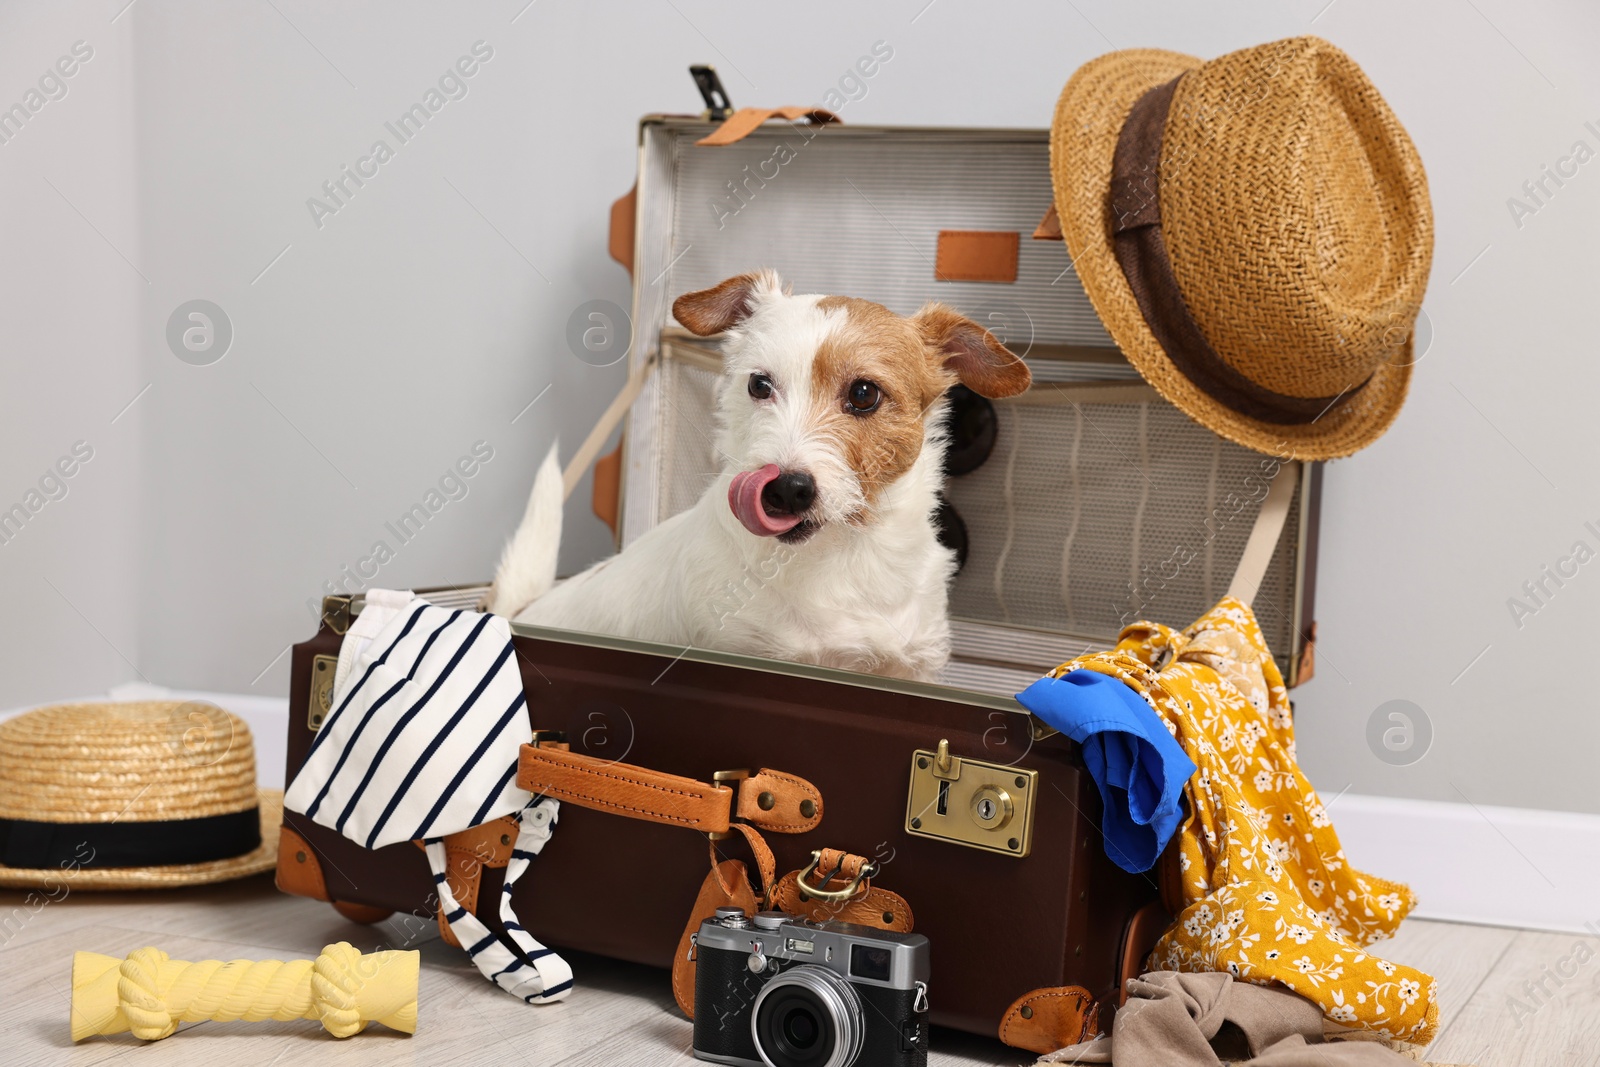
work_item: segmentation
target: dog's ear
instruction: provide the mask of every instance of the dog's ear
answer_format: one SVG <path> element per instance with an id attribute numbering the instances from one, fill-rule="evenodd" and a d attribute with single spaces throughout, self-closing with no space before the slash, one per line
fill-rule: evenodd
<path id="1" fill-rule="evenodd" d="M 744 321 L 752 313 L 756 300 L 767 292 L 782 292 L 782 281 L 771 269 L 731 277 L 711 288 L 685 294 L 676 299 L 672 308 L 674 317 L 689 331 L 699 336 L 708 336 L 722 332 Z"/>
<path id="2" fill-rule="evenodd" d="M 912 319 L 930 350 L 967 387 L 982 396 L 993 399 L 1014 396 L 1027 390 L 1031 383 L 1031 373 L 1024 362 L 1010 351 L 985 328 L 942 303 L 930 303 L 922 308 Z"/>

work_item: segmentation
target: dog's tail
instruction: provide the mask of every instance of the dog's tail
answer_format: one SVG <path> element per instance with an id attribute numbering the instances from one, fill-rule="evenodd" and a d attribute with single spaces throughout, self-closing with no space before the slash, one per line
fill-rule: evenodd
<path id="1" fill-rule="evenodd" d="M 558 459 L 558 444 L 553 444 L 537 473 L 521 523 L 505 548 L 485 603 L 486 610 L 507 617 L 514 617 L 553 587 L 556 574 L 564 504 L 563 474 Z"/>

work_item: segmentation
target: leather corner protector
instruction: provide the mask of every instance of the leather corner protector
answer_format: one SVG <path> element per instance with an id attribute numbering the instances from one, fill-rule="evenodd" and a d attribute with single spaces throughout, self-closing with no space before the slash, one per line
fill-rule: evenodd
<path id="1" fill-rule="evenodd" d="M 330 901 L 318 858 L 306 839 L 286 825 L 280 828 L 280 838 L 275 883 L 281 892 L 323 901 Z"/>
<path id="2" fill-rule="evenodd" d="M 1143 974 L 1145 961 L 1165 931 L 1171 924 L 1171 917 L 1160 901 L 1151 901 L 1138 910 L 1126 922 L 1119 954 L 1116 995 L 1110 999 L 1119 1006 L 1127 1000 L 1127 981 Z"/>
<path id="3" fill-rule="evenodd" d="M 507 815 L 469 829 L 448 835 L 442 840 L 452 863 L 459 856 L 464 863 L 471 862 L 483 867 L 505 867 L 509 861 L 518 833 L 515 816 Z"/>
<path id="4" fill-rule="evenodd" d="M 934 281 L 945 282 L 967 281 L 976 282 L 1014 283 L 1017 279 L 1020 238 L 1016 231 L 965 231 L 943 230 L 938 233 Z"/>
<path id="5" fill-rule="evenodd" d="M 1087 1040 L 1094 1036 L 1097 1027 L 1094 997 L 1080 986 L 1037 988 L 1017 999 L 1004 1013 L 999 1029 L 999 1040 L 1010 1046 L 1044 1054 Z"/>
<path id="6" fill-rule="evenodd" d="M 620 517 L 622 457 L 623 444 L 619 441 L 617 447 L 610 453 L 597 459 L 593 468 L 592 491 L 592 509 L 595 515 L 609 527 L 614 539 L 618 536 Z"/>
<path id="7" fill-rule="evenodd" d="M 1053 202 L 1032 233 L 1032 240 L 1065 240 L 1059 216 Z"/>
<path id="8" fill-rule="evenodd" d="M 1314 620 L 1305 631 L 1304 637 L 1295 674 L 1295 688 L 1309 681 L 1315 676 L 1316 660 L 1315 654 L 1317 635 L 1317 625 Z"/>
<path id="9" fill-rule="evenodd" d="M 625 268 L 631 276 L 633 272 L 637 193 L 637 183 L 633 188 L 613 203 L 610 210 L 608 241 L 608 251 L 611 257 Z"/>

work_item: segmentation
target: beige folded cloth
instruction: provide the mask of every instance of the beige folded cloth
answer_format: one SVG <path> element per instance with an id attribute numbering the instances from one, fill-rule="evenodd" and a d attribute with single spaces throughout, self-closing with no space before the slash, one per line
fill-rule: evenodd
<path id="1" fill-rule="evenodd" d="M 1283 988 L 1236 982 L 1226 973 L 1151 972 L 1128 982 L 1129 1000 L 1116 1012 L 1111 1036 L 1070 1046 L 1042 1057 L 1040 1063 L 1113 1064 L 1117 1067 L 1214 1067 L 1237 1060 L 1250 1067 L 1393 1067 L 1416 1062 L 1376 1041 L 1324 1042 L 1323 1011 L 1310 1001 Z"/>

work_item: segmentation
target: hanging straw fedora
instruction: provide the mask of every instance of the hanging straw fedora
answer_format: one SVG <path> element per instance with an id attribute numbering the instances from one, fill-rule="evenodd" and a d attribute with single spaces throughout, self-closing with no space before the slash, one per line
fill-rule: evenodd
<path id="1" fill-rule="evenodd" d="M 282 814 L 282 793 L 257 790 L 252 736 L 246 724 L 234 715 L 205 702 L 77 703 L 37 709 L 0 723 L 0 886 L 72 891 L 175 887 L 234 879 L 274 868 Z"/>
<path id="2" fill-rule="evenodd" d="M 1347 55 L 1321 38 L 1301 37 L 1234 52 L 1208 62 L 1164 50 L 1123 50 L 1092 61 L 1073 74 L 1058 102 L 1050 140 L 1054 199 L 1063 234 L 1086 292 L 1124 354 L 1157 391 L 1198 422 L 1240 445 L 1286 457 L 1323 460 L 1347 455 L 1375 441 L 1393 421 L 1405 398 L 1413 359 L 1411 334 L 1431 266 L 1433 222 L 1425 175 L 1416 147 L 1370 81 Z"/>

